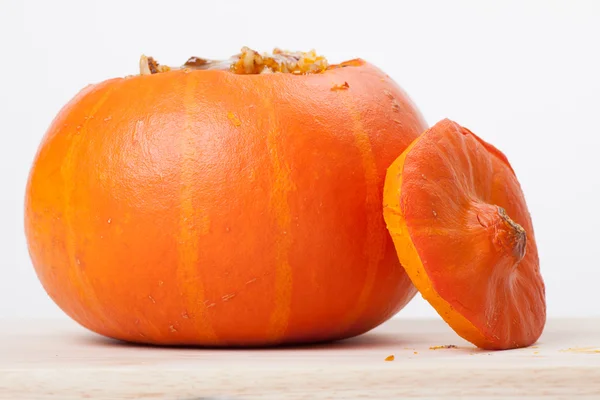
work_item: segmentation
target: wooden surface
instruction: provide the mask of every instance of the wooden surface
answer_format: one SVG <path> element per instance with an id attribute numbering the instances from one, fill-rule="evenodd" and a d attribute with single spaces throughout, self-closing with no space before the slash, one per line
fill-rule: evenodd
<path id="1" fill-rule="evenodd" d="M 330 399 L 470 398 L 474 399 L 503 398 L 600 399 L 600 320 L 550 320 L 537 347 L 499 352 L 479 351 L 456 336 L 443 322 L 395 319 L 358 338 L 326 345 L 264 350 L 222 350 L 157 348 L 127 345 L 102 338 L 68 321 L 39 320 L 35 321 L 0 320 L 0 399 L 167 399 L 172 400 Z M 457 345 L 457 349 L 429 349 L 440 345 Z M 396 356 L 394 361 L 383 360 L 390 355 Z"/>

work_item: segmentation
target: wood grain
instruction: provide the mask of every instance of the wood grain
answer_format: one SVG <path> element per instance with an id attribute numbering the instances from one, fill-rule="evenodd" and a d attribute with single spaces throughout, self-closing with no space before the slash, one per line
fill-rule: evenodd
<path id="1" fill-rule="evenodd" d="M 458 337 L 442 321 L 394 319 L 367 334 L 351 340 L 314 346 L 273 349 L 246 349 L 234 350 L 142 347 L 108 340 L 87 331 L 69 320 L 0 320 L 0 399 L 163 399 L 167 400 L 330 399 L 470 398 L 475 399 L 509 398 L 548 399 L 600 399 L 600 319 L 550 320 L 539 343 L 535 347 L 499 352 L 479 351 Z M 450 349 L 430 349 L 442 345 L 457 345 Z M 385 361 L 386 357 L 393 354 L 395 361 Z"/>

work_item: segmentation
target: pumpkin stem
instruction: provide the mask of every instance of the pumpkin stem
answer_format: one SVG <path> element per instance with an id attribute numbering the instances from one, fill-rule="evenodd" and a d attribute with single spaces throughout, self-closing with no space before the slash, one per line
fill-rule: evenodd
<path id="1" fill-rule="evenodd" d="M 140 59 L 140 75 L 148 75 L 180 69 L 201 70 L 227 70 L 236 74 L 290 73 L 299 75 L 321 73 L 328 69 L 329 65 L 325 57 L 316 54 L 314 50 L 307 52 L 290 52 L 275 48 L 272 53 L 261 54 L 247 47 L 243 47 L 240 53 L 226 60 L 210 60 L 198 57 L 191 57 L 180 67 L 170 67 L 161 65 L 152 58 L 142 55 Z"/>
<path id="2" fill-rule="evenodd" d="M 477 212 L 477 219 L 480 225 L 488 231 L 491 236 L 493 243 L 503 252 L 512 255 L 516 260 L 515 266 L 525 257 L 527 241 L 527 234 L 523 227 L 510 218 L 503 207 L 486 204 L 476 206 Z"/>
<path id="3" fill-rule="evenodd" d="M 498 214 L 507 229 L 503 233 L 499 233 L 500 236 L 505 236 L 500 240 L 512 249 L 513 253 L 517 260 L 517 263 L 522 260 L 526 253 L 527 235 L 525 229 L 520 225 L 511 219 L 507 214 L 504 208 L 498 206 Z"/>

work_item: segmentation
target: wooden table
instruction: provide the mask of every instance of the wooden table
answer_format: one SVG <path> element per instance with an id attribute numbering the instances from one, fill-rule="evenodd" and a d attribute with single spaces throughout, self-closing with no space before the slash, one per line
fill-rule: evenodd
<path id="1" fill-rule="evenodd" d="M 600 319 L 580 320 L 550 320 L 538 345 L 530 348 L 499 352 L 480 351 L 458 337 L 442 321 L 394 319 L 360 338 L 326 345 L 266 350 L 221 350 L 157 348 L 127 345 L 102 338 L 81 328 L 68 320 L 42 320 L 34 321 L 0 320 L 0 399 L 7 399 L 163 399 L 167 400 L 332 399 L 468 398 L 475 399 L 507 398 L 600 399 Z M 455 344 L 457 348 L 433 349 L 429 347 Z M 390 355 L 395 355 L 395 361 L 384 361 Z"/>

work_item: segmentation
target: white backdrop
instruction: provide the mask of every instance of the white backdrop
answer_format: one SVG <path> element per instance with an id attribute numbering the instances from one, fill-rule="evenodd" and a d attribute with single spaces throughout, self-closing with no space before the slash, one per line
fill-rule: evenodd
<path id="1" fill-rule="evenodd" d="M 192 55 L 219 58 L 236 53 L 244 44 L 263 52 L 278 46 L 299 51 L 315 48 L 334 62 L 359 56 L 379 66 L 407 90 L 430 124 L 446 116 L 466 126 L 507 153 L 522 183 L 534 221 L 547 292 L 549 317 L 600 315 L 600 177 L 600 123 L 600 1 L 481 1 L 270 1 L 96 1 L 70 0 L 36 1 L 0 0 L 0 132 L 3 144 L 0 148 L 0 317 L 59 317 L 63 315 L 46 296 L 34 273 L 28 257 L 23 230 L 23 196 L 29 167 L 42 135 L 58 109 L 86 84 L 137 72 L 140 53 L 156 56 L 162 63 L 178 65 Z M 397 317 L 428 317 L 436 315 L 419 296 Z"/>

